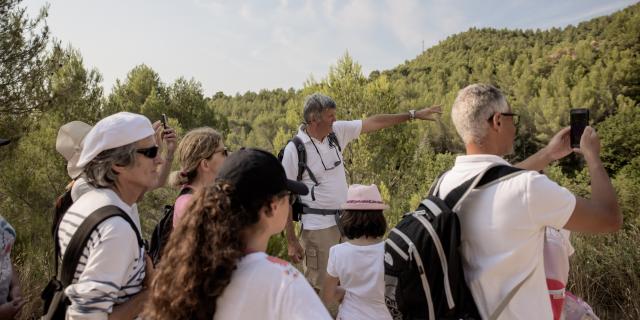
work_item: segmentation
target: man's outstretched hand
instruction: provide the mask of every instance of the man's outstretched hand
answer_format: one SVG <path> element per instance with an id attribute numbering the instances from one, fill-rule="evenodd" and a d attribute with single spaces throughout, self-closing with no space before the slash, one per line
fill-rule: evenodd
<path id="1" fill-rule="evenodd" d="M 433 121 L 437 119 L 435 118 L 441 114 L 442 114 L 442 107 L 437 105 L 418 110 L 417 109 L 415 113 L 415 117 L 416 119 L 425 120 L 429 120 Z"/>

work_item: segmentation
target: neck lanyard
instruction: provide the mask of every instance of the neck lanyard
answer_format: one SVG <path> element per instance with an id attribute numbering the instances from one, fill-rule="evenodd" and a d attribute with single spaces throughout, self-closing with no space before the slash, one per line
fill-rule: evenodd
<path id="1" fill-rule="evenodd" d="M 329 171 L 334 169 L 339 166 L 342 162 L 342 160 L 336 148 L 334 147 L 338 160 L 335 163 L 334 161 L 334 166 L 331 168 L 327 168 L 317 147 L 313 141 L 313 138 L 309 135 L 307 131 L 305 129 L 305 132 L 310 139 L 318 155 L 325 170 L 325 171 Z"/>

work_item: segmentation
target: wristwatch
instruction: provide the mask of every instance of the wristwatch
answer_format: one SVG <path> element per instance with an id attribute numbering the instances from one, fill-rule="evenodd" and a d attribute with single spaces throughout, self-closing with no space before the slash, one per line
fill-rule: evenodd
<path id="1" fill-rule="evenodd" d="M 408 111 L 409 113 L 409 120 L 413 120 L 415 119 L 415 115 L 416 111 L 413 109 L 412 109 Z"/>

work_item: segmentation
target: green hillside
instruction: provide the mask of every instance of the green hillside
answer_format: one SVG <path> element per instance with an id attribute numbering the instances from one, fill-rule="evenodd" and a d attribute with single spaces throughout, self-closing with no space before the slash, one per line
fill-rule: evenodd
<path id="1" fill-rule="evenodd" d="M 338 104 L 338 117 L 342 119 L 363 118 L 372 114 L 401 112 L 440 103 L 446 111 L 437 123 L 413 122 L 361 137 L 344 152 L 350 183 L 376 183 L 391 206 L 387 214 L 390 225 L 395 224 L 403 213 L 416 206 L 438 174 L 452 165 L 455 155 L 465 151 L 448 116 L 458 89 L 475 82 L 492 83 L 504 91 L 515 112 L 522 115 L 513 161 L 524 159 L 544 145 L 552 134 L 568 124 L 569 108 L 590 108 L 592 121 L 602 140 L 603 159 L 617 190 L 625 220 L 622 231 L 608 236 L 575 235 L 572 240 L 576 249 L 570 281 L 570 290 L 590 303 L 602 319 L 640 319 L 640 161 L 640 3 L 613 14 L 562 29 L 540 30 L 472 29 L 450 37 L 394 69 L 363 74 L 360 65 L 346 53 L 321 79 L 309 79 L 298 89 L 263 90 L 230 96 L 220 93 L 207 97 L 197 79 L 162 80 L 150 65 L 137 65 L 105 95 L 99 70 L 87 70 L 77 49 L 61 46 L 45 26 L 46 15 L 30 18 L 21 13 L 20 0 L 0 0 L 0 11 L 9 13 L 0 17 L 0 49 L 6 53 L 0 61 L 0 136 L 16 140 L 0 153 L 0 212 L 17 229 L 18 237 L 13 253 L 29 303 L 23 311 L 23 319 L 40 312 L 39 292 L 53 274 L 50 220 L 52 203 L 68 182 L 63 158 L 55 152 L 54 143 L 58 128 L 67 121 L 82 120 L 92 124 L 103 116 L 122 110 L 143 113 L 153 120 L 165 112 L 179 132 L 205 125 L 214 127 L 224 133 L 226 143 L 232 150 L 241 146 L 256 146 L 277 152 L 293 134 L 300 122 L 303 98 L 317 90 L 332 96 Z M 588 172 L 579 156 L 572 156 L 548 168 L 548 175 L 577 194 L 586 195 L 590 192 Z M 165 188 L 147 194 L 140 206 L 144 232 L 148 234 L 160 215 L 164 204 L 173 202 L 177 190 Z M 270 245 L 271 254 L 286 256 L 286 247 L 282 239 L 274 239 Z"/>

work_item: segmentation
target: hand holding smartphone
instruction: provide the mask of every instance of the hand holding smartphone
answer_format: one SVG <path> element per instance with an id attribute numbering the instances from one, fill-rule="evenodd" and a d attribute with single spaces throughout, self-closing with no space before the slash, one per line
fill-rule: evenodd
<path id="1" fill-rule="evenodd" d="M 575 109 L 570 109 L 570 142 L 572 148 L 580 148 L 580 141 L 583 133 L 589 121 L 589 109 L 583 108 L 579 108 Z"/>
<path id="2" fill-rule="evenodd" d="M 166 114 L 163 113 L 161 118 L 161 122 L 164 130 L 165 129 L 167 128 L 167 119 Z"/>

